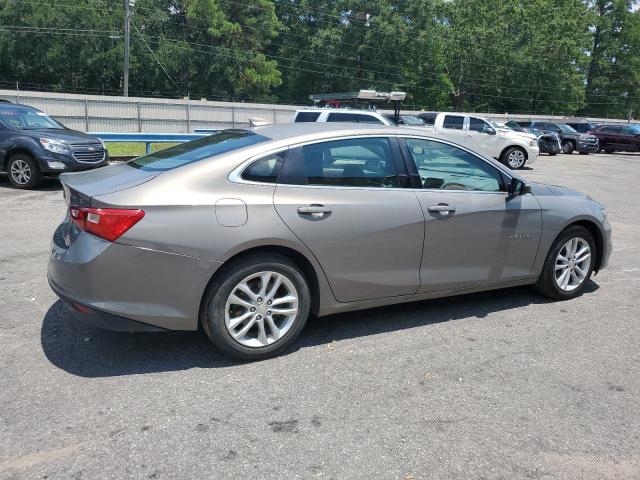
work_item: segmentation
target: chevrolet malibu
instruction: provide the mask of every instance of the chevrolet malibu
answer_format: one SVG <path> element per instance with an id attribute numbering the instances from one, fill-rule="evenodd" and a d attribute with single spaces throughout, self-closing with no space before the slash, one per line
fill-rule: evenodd
<path id="1" fill-rule="evenodd" d="M 124 163 L 89 172 L 62 174 L 61 179 L 68 208 L 66 218 L 53 234 L 48 271 L 49 284 L 76 317 L 105 328 L 122 331 L 196 330 L 201 326 L 217 348 L 226 354 L 245 359 L 260 359 L 280 353 L 300 334 L 309 315 L 323 316 L 340 312 L 520 285 L 533 285 L 542 294 L 561 301 L 580 295 L 591 275 L 606 266 L 611 249 L 611 229 L 604 206 L 585 195 L 562 187 L 528 182 L 498 162 L 423 131 L 381 126 L 302 123 L 227 130 Z"/>

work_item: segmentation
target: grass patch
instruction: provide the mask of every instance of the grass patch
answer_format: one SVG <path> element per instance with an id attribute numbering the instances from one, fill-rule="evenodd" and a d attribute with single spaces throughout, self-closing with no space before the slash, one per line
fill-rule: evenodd
<path id="1" fill-rule="evenodd" d="M 136 157 L 145 155 L 145 144 L 136 142 L 105 142 L 109 153 L 110 157 Z M 154 152 L 176 145 L 176 143 L 155 143 L 151 145 L 151 151 Z"/>

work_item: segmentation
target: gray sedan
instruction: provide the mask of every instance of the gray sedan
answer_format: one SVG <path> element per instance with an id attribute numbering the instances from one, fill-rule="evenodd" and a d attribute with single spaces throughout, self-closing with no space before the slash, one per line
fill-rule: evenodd
<path id="1" fill-rule="evenodd" d="M 562 187 L 530 183 L 499 163 L 420 130 L 376 126 L 303 123 L 228 130 L 117 165 L 90 172 L 61 175 L 68 209 L 66 218 L 53 234 L 48 272 L 51 286 L 77 318 L 117 331 L 197 330 L 201 325 L 214 344 L 226 354 L 245 359 L 259 359 L 282 352 L 301 332 L 309 315 L 321 315 L 512 286 L 531 284 L 545 296 L 564 301 L 580 294 L 592 274 L 606 266 L 611 249 L 611 229 L 603 206 L 585 195 Z"/>

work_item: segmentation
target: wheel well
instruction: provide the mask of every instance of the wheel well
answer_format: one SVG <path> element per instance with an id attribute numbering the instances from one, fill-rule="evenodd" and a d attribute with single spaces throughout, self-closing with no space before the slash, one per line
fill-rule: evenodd
<path id="1" fill-rule="evenodd" d="M 206 294 L 211 284 L 219 277 L 234 263 L 240 259 L 250 255 L 274 253 L 282 255 L 292 261 L 302 272 L 308 283 L 311 295 L 311 313 L 317 314 L 319 307 L 319 283 L 315 269 L 309 260 L 301 253 L 291 248 L 274 245 L 251 248 L 238 253 L 226 260 L 223 264 L 214 274 L 209 281 L 202 295 L 199 316 L 201 323 Z"/>
<path id="2" fill-rule="evenodd" d="M 596 262 L 594 266 L 594 271 L 597 272 L 601 265 L 603 256 L 604 246 L 604 239 L 602 233 L 595 223 L 587 220 L 582 220 L 571 224 L 567 226 L 567 228 L 572 226 L 577 225 L 581 226 L 587 229 L 592 235 L 596 244 Z"/>
<path id="3" fill-rule="evenodd" d="M 518 145 L 509 145 L 503 149 L 498 158 L 502 159 L 506 152 L 510 149 L 515 148 L 520 150 L 524 153 L 525 157 L 525 161 L 526 160 L 528 159 L 528 155 L 526 149 Z"/>
<path id="4" fill-rule="evenodd" d="M 11 158 L 17 154 L 22 154 L 26 155 L 35 160 L 35 157 L 29 150 L 19 147 L 8 151 L 5 157 L 3 164 L 0 164 L 0 168 L 6 170 L 8 162 L 12 159 Z"/>

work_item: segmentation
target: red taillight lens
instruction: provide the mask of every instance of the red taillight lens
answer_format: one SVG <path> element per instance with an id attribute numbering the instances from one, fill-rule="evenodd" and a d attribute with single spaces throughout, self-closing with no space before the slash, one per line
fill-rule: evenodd
<path id="1" fill-rule="evenodd" d="M 116 240 L 143 218 L 144 214 L 144 210 L 99 208 L 81 208 L 71 207 L 70 212 L 73 222 L 81 229 L 112 242 Z"/>

